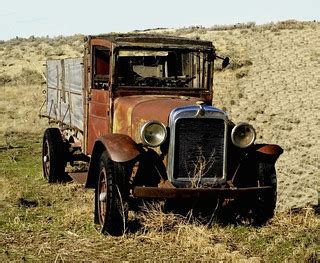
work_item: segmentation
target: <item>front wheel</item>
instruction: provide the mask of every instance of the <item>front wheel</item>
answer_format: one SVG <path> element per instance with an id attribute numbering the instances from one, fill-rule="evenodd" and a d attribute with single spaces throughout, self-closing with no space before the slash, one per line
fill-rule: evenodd
<path id="1" fill-rule="evenodd" d="M 125 233 L 128 215 L 128 203 L 129 191 L 128 167 L 122 163 L 113 162 L 109 157 L 107 153 L 103 152 L 99 160 L 98 175 L 98 179 L 95 191 L 95 220 L 103 234 L 109 234 L 113 236 L 118 236 Z"/>
<path id="2" fill-rule="evenodd" d="M 270 186 L 272 187 L 271 191 L 258 195 L 255 201 L 253 208 L 253 215 L 254 223 L 258 225 L 264 224 L 270 219 L 274 216 L 274 211 L 276 206 L 277 194 L 277 180 L 275 168 L 273 163 L 258 163 L 258 178 L 259 186 Z"/>
<path id="3" fill-rule="evenodd" d="M 243 223 L 247 222 L 253 225 L 263 225 L 270 219 L 274 216 L 274 211 L 276 206 L 277 194 L 277 180 L 275 168 L 274 163 L 262 162 L 258 162 L 256 166 L 251 170 L 245 168 L 245 174 L 250 175 L 255 175 L 250 178 L 246 178 L 249 180 L 238 180 L 236 186 L 239 187 L 248 187 L 267 186 L 271 186 L 271 190 L 267 192 L 263 192 L 259 193 L 255 196 L 245 197 L 241 197 L 234 200 L 227 208 L 229 208 L 228 212 L 230 213 L 230 219 L 235 221 L 239 223 Z"/>

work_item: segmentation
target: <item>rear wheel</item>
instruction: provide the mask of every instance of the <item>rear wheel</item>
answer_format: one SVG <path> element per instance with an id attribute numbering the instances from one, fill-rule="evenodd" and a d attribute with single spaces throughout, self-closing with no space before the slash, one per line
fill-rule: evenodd
<path id="1" fill-rule="evenodd" d="M 49 183 L 53 183 L 60 182 L 64 181 L 65 175 L 65 167 L 66 163 L 64 159 L 64 145 L 62 137 L 59 128 L 49 128 L 45 131 L 43 139 L 42 156 L 43 176 L 47 179 Z"/>
<path id="2" fill-rule="evenodd" d="M 125 164 L 113 162 L 108 156 L 106 152 L 103 152 L 99 161 L 98 174 L 99 172 L 97 185 L 95 191 L 95 220 L 103 234 L 109 234 L 115 236 L 121 235 L 125 233 L 128 215 L 128 200 L 129 194 L 128 185 L 129 179 L 128 181 L 129 168 Z"/>

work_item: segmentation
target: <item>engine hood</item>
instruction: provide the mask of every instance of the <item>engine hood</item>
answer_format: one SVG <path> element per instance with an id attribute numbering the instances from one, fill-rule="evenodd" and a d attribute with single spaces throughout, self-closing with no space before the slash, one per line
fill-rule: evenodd
<path id="1" fill-rule="evenodd" d="M 137 142 L 141 142 L 140 137 L 140 131 L 142 126 L 148 121 L 152 120 L 156 120 L 161 122 L 167 126 L 168 124 L 168 119 L 171 112 L 174 108 L 190 105 L 195 105 L 199 98 L 190 97 L 164 96 L 155 96 L 147 95 L 141 96 L 132 96 L 122 97 L 115 99 L 114 104 L 113 133 L 119 133 L 128 135 L 133 138 Z"/>

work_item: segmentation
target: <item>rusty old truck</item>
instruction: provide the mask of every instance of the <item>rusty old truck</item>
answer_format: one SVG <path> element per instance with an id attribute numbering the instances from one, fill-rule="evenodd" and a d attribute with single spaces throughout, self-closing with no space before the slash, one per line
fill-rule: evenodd
<path id="1" fill-rule="evenodd" d="M 214 63 L 219 57 L 212 42 L 178 37 L 146 34 L 113 34 L 84 37 L 84 57 L 47 61 L 47 79 L 46 102 L 42 115 L 49 118 L 50 123 L 57 124 L 45 130 L 43 140 L 42 160 L 44 177 L 51 183 L 62 182 L 66 179 L 66 165 L 71 166 L 80 161 L 87 163 L 87 171 L 84 180 L 85 187 L 95 189 L 94 221 L 103 234 L 122 235 L 126 230 L 129 209 L 136 209 L 139 200 L 161 200 L 168 203 L 168 207 L 177 209 L 181 206 L 200 207 L 199 211 L 213 211 L 209 208 L 229 206 L 234 213 L 256 224 L 263 224 L 273 216 L 276 204 L 277 186 L 275 163 L 282 151 L 280 146 L 272 144 L 255 144 L 256 133 L 252 125 L 242 122 L 236 124 L 231 121 L 226 113 L 212 105 L 213 95 L 213 75 Z M 229 63 L 227 57 L 223 62 L 223 68 Z"/>

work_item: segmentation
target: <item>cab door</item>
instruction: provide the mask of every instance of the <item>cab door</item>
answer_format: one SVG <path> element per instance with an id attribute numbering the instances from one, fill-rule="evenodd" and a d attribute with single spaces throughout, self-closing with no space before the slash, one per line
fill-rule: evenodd
<path id="1" fill-rule="evenodd" d="M 88 93 L 88 102 L 87 123 L 88 127 L 87 132 L 87 154 L 91 154 L 93 149 L 94 143 L 96 139 L 105 134 L 110 133 L 110 104 L 111 82 L 111 73 L 112 69 L 111 64 L 111 51 L 110 47 L 99 45 L 92 45 L 91 48 L 92 55 L 91 58 L 91 69 L 90 76 L 91 81 Z"/>

